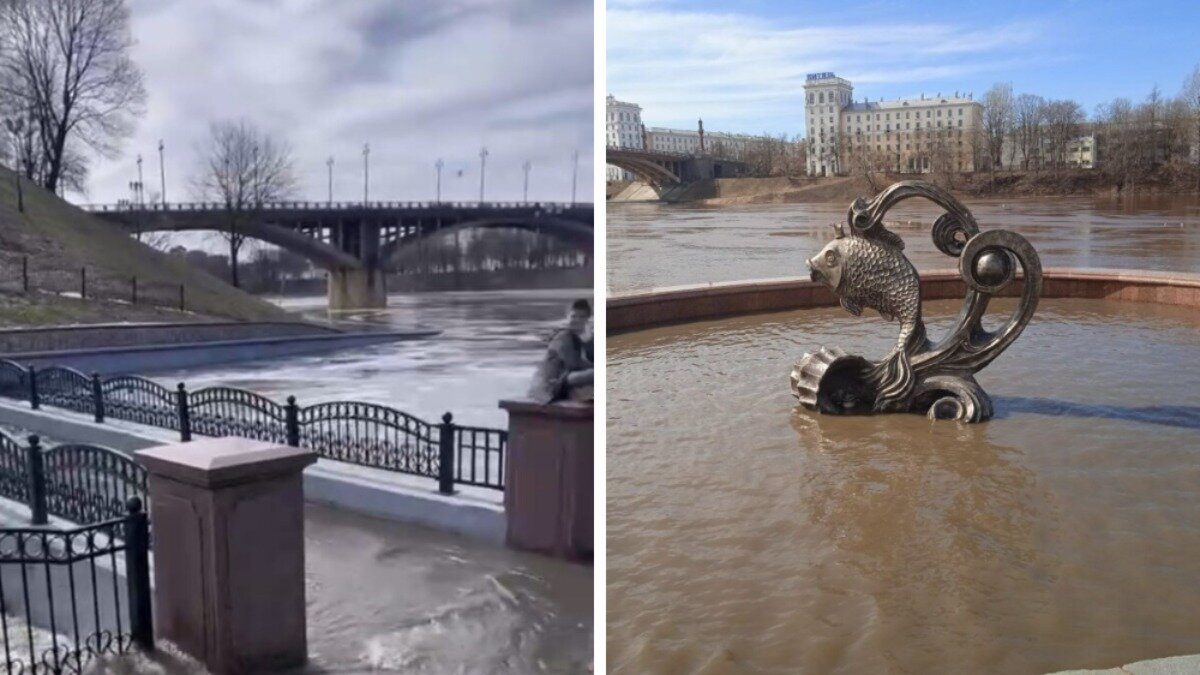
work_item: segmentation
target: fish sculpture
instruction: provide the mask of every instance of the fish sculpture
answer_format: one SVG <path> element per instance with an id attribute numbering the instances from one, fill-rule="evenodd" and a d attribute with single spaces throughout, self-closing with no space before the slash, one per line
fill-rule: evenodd
<path id="1" fill-rule="evenodd" d="M 887 321 L 899 321 L 900 329 L 896 345 L 889 355 L 869 373 L 868 379 L 875 385 L 877 392 L 873 408 L 878 411 L 888 410 L 903 403 L 911 392 L 914 383 L 910 357 L 926 345 L 926 332 L 921 316 L 920 282 L 916 269 L 903 253 L 904 241 L 881 225 L 859 234 L 846 235 L 841 224 L 834 226 L 836 238 L 825 246 L 818 254 L 807 260 L 812 280 L 826 284 L 837 297 L 842 307 L 855 316 L 860 316 L 864 307 L 876 310 Z M 855 211 L 867 208 L 861 198 L 851 207 L 851 219 Z"/>
<path id="2" fill-rule="evenodd" d="M 806 353 L 791 373 L 791 390 L 802 406 L 829 414 L 896 411 L 924 412 L 932 418 L 979 422 L 992 416 L 992 402 L 972 376 L 1006 349 L 1031 319 L 1041 292 L 1041 262 L 1030 244 L 1018 234 L 1003 230 L 980 231 L 969 211 L 949 193 L 934 184 L 921 181 L 902 181 L 887 188 L 869 202 L 859 198 L 850 205 L 846 224 L 834 225 L 835 238 L 807 261 L 812 281 L 828 286 L 843 308 L 858 317 L 866 307 L 877 311 L 885 320 L 900 322 L 895 347 L 878 363 L 833 347 Z M 898 201 L 921 196 L 947 209 L 934 223 L 931 232 L 936 249 L 956 259 L 967 290 L 964 306 L 949 336 L 935 343 L 928 340 L 922 318 L 920 277 L 904 253 L 904 241 L 885 227 L 883 217 Z M 1015 281 L 1018 265 L 1023 275 L 1018 309 L 999 330 L 986 331 L 980 322 L 991 298 Z"/>

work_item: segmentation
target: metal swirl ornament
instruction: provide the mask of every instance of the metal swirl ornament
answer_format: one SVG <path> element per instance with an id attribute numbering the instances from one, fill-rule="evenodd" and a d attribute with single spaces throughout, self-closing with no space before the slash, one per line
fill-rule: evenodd
<path id="1" fill-rule="evenodd" d="M 869 202 L 859 197 L 848 208 L 847 227 L 835 226 L 835 239 L 808 261 L 813 280 L 827 284 L 845 309 L 858 316 L 864 307 L 875 309 L 887 320 L 899 320 L 901 327 L 896 346 L 886 358 L 876 363 L 834 347 L 806 353 L 792 371 L 791 390 L 803 407 L 829 414 L 902 411 L 925 414 L 932 419 L 952 419 L 968 422 L 981 422 L 993 416 L 992 401 L 974 379 L 974 374 L 991 362 L 1017 338 L 1035 313 L 1042 286 L 1042 270 L 1038 254 L 1024 237 L 1007 230 L 981 231 L 969 210 L 947 191 L 925 181 L 903 181 L 886 188 Z M 904 241 L 884 226 L 884 216 L 897 203 L 915 197 L 925 198 L 946 210 L 934 222 L 930 236 L 941 253 L 957 259 L 959 272 L 966 289 L 963 308 L 951 332 L 936 342 L 927 339 L 921 313 L 920 277 L 903 252 Z M 999 330 L 984 330 L 981 320 L 992 297 L 1006 290 L 1019 276 L 1022 285 L 1018 307 Z"/>

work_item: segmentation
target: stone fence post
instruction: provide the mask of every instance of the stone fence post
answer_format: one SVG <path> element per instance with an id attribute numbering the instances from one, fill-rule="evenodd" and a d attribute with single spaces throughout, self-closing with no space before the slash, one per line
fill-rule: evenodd
<path id="1" fill-rule="evenodd" d="M 149 472 L 150 519 L 152 523 L 157 634 L 204 663 L 212 673 L 246 673 L 289 668 L 303 664 L 307 660 L 302 470 L 317 459 L 312 451 L 239 438 L 206 439 L 154 447 L 135 453 L 135 457 Z"/>
<path id="2" fill-rule="evenodd" d="M 594 405 L 589 402 L 562 401 L 545 405 L 526 400 L 506 400 L 499 403 L 509 414 L 509 432 L 505 474 L 505 508 L 507 523 L 507 542 L 510 546 L 574 560 L 590 560 L 593 552 L 593 493 L 594 459 L 593 443 Z"/>

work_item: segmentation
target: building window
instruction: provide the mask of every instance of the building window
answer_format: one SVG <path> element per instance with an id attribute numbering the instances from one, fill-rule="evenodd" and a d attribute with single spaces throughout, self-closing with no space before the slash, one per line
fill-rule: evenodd
<path id="1" fill-rule="evenodd" d="M 926 117 L 929 118 L 931 117 L 932 113 L 930 110 L 927 110 L 926 113 Z"/>
<path id="2" fill-rule="evenodd" d="M 962 127 L 962 119 L 958 120 L 958 127 Z"/>
<path id="3" fill-rule="evenodd" d="M 964 109 L 960 108 L 958 110 L 958 115 L 961 116 L 963 115 L 963 110 Z"/>
<path id="4" fill-rule="evenodd" d="M 820 91 L 819 95 L 818 100 L 819 98 L 819 103 L 824 103 L 824 93 Z"/>
<path id="5" fill-rule="evenodd" d="M 813 95 L 810 91 L 807 97 L 809 105 L 813 103 Z"/>

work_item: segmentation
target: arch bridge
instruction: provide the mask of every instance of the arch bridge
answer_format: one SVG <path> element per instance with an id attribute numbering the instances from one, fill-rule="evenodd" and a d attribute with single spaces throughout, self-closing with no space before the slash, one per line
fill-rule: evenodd
<path id="1" fill-rule="evenodd" d="M 607 147 L 606 152 L 606 163 L 627 170 L 645 182 L 661 196 L 670 189 L 700 180 L 740 176 L 746 173 L 746 166 L 744 162 L 711 157 L 627 148 Z"/>
<path id="2" fill-rule="evenodd" d="M 590 252 L 593 245 L 593 204 L 497 202 L 271 202 L 237 213 L 236 233 L 258 239 L 302 255 L 329 272 L 328 297 L 331 310 L 386 307 L 385 265 L 399 246 L 452 229 L 481 228 L 516 228 L 553 235 Z M 132 233 L 162 231 L 231 231 L 231 213 L 222 202 L 191 202 L 140 205 L 130 203 L 85 205 L 81 208 Z"/>

